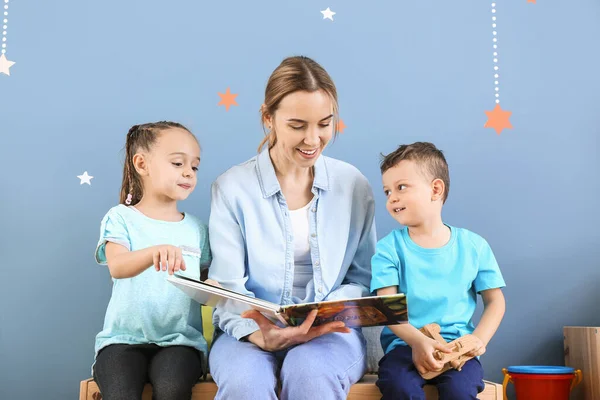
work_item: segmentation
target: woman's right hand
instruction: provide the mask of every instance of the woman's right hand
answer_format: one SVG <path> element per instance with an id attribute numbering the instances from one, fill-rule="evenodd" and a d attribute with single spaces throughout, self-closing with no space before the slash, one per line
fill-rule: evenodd
<path id="1" fill-rule="evenodd" d="M 349 333 L 350 329 L 346 327 L 343 322 L 332 322 L 314 327 L 312 325 L 316 318 L 318 311 L 316 310 L 311 311 L 303 323 L 296 327 L 289 327 L 281 328 L 276 325 L 259 312 L 255 310 L 243 312 L 242 317 L 253 319 L 258 325 L 260 330 L 254 332 L 248 336 L 248 340 L 262 349 L 266 351 L 273 352 L 286 349 L 294 345 L 307 342 L 319 336 L 335 332 L 344 333 Z"/>
<path id="2" fill-rule="evenodd" d="M 419 373 L 424 374 L 429 371 L 439 371 L 444 367 L 443 363 L 435 358 L 433 354 L 437 351 L 440 351 L 444 353 L 452 353 L 452 347 L 448 344 L 443 344 L 422 334 L 421 337 L 413 343 L 411 344 L 413 361 L 414 364 Z"/>

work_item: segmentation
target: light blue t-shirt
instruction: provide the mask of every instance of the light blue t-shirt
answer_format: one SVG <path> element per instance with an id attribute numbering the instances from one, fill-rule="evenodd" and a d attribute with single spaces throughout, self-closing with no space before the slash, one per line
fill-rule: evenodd
<path id="1" fill-rule="evenodd" d="M 468 230 L 449 226 L 451 230 L 451 238 L 447 244 L 439 248 L 424 248 L 418 245 L 410 238 L 407 228 L 395 230 L 379 241 L 376 247 L 376 252 L 372 259 L 372 274 L 371 289 L 374 293 L 379 288 L 399 285 L 399 292 L 406 293 L 409 323 L 418 329 L 429 323 L 438 323 L 441 328 L 441 335 L 448 342 L 475 331 L 472 319 L 477 303 L 476 297 L 481 291 L 504 287 L 505 283 L 491 248 L 482 237 Z M 407 344 L 396 336 L 389 328 L 385 327 L 381 335 L 381 344 L 386 354 L 398 346 Z"/>
<path id="2" fill-rule="evenodd" d="M 152 264 L 147 269 L 133 278 L 113 279 L 112 294 L 106 312 L 103 329 L 96 337 L 95 357 L 102 348 L 112 344 L 156 344 L 160 346 L 183 345 L 194 347 L 206 355 L 207 347 L 202 328 L 201 306 L 180 290 L 167 281 L 168 271 L 157 272 Z M 110 241 L 124 246 L 130 250 L 134 251 L 157 245 L 170 245 L 182 247 L 186 271 L 179 271 L 178 274 L 200 280 L 201 269 L 207 268 L 211 258 L 209 246 L 207 226 L 194 216 L 186 213 L 181 221 L 171 222 L 149 218 L 133 207 L 118 205 L 109 210 L 101 222 L 100 236 L 95 255 L 97 263 L 106 265 L 105 244 Z"/>

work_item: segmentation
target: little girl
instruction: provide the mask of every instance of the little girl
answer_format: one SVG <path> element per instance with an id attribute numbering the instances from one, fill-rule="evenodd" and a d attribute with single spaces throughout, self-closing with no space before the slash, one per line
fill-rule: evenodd
<path id="1" fill-rule="evenodd" d="M 106 313 L 103 330 L 96 336 L 94 364 L 91 369 L 104 400 L 125 399 L 141 399 L 144 383 L 151 382 L 155 399 L 190 399 L 192 388 L 202 374 L 205 367 L 207 345 L 203 336 L 200 306 L 166 280 L 168 274 L 178 273 L 199 280 L 201 271 L 211 262 L 207 226 L 195 217 L 177 210 L 177 201 L 186 199 L 195 188 L 200 157 L 200 146 L 194 135 L 181 124 L 170 122 L 158 122 L 133 126 L 127 134 L 125 164 L 119 205 L 110 209 L 101 222 L 100 238 L 95 255 L 97 263 L 107 265 L 113 280 L 113 291 Z"/>

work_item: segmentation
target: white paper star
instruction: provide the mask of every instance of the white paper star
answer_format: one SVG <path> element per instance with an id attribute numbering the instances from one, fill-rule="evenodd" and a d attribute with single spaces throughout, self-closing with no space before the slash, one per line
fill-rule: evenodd
<path id="1" fill-rule="evenodd" d="M 333 21 L 333 15 L 337 14 L 336 13 L 330 10 L 329 6 L 326 10 L 321 11 L 321 12 L 323 15 L 323 19 L 325 19 L 327 18 Z"/>
<path id="2" fill-rule="evenodd" d="M 82 175 L 77 176 L 80 180 L 80 185 L 86 183 L 89 185 L 91 185 L 91 179 L 94 177 L 89 175 L 88 174 L 86 170 Z"/>
<path id="3" fill-rule="evenodd" d="M 3 73 L 9 76 L 10 76 L 9 68 L 13 66 L 15 62 L 7 60 L 7 59 L 4 53 L 0 56 L 0 73 Z"/>

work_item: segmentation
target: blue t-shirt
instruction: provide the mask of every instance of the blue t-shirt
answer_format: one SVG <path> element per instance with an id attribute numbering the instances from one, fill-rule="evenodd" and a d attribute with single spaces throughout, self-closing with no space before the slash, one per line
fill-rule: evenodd
<path id="1" fill-rule="evenodd" d="M 106 312 L 103 329 L 96 337 L 95 357 L 102 348 L 112 344 L 156 344 L 160 346 L 181 345 L 191 346 L 206 354 L 207 346 L 202 329 L 201 306 L 165 279 L 169 276 L 167 271 L 156 271 L 153 265 L 149 265 L 147 269 L 135 277 L 113 280 L 112 294 Z M 179 271 L 178 274 L 200 280 L 200 270 L 207 267 L 211 259 L 207 226 L 194 216 L 186 213 L 181 221 L 171 222 L 149 218 L 133 207 L 118 205 L 109 210 L 101 222 L 100 236 L 95 255 L 97 263 L 106 265 L 105 246 L 107 242 L 114 242 L 134 251 L 157 245 L 171 245 L 181 247 L 187 271 Z"/>
<path id="2" fill-rule="evenodd" d="M 472 319 L 477 303 L 476 295 L 485 290 L 504 287 L 505 283 L 491 248 L 482 237 L 468 230 L 449 226 L 451 233 L 450 242 L 439 248 L 424 248 L 416 244 L 410 237 L 407 228 L 395 230 L 379 241 L 376 247 L 376 252 L 372 259 L 372 272 L 371 291 L 390 286 L 399 286 L 399 292 L 406 294 L 409 323 L 418 329 L 430 323 L 438 323 L 441 328 L 441 335 L 448 342 L 475 331 Z M 397 346 L 406 344 L 386 326 L 381 333 L 381 344 L 386 354 Z"/>

